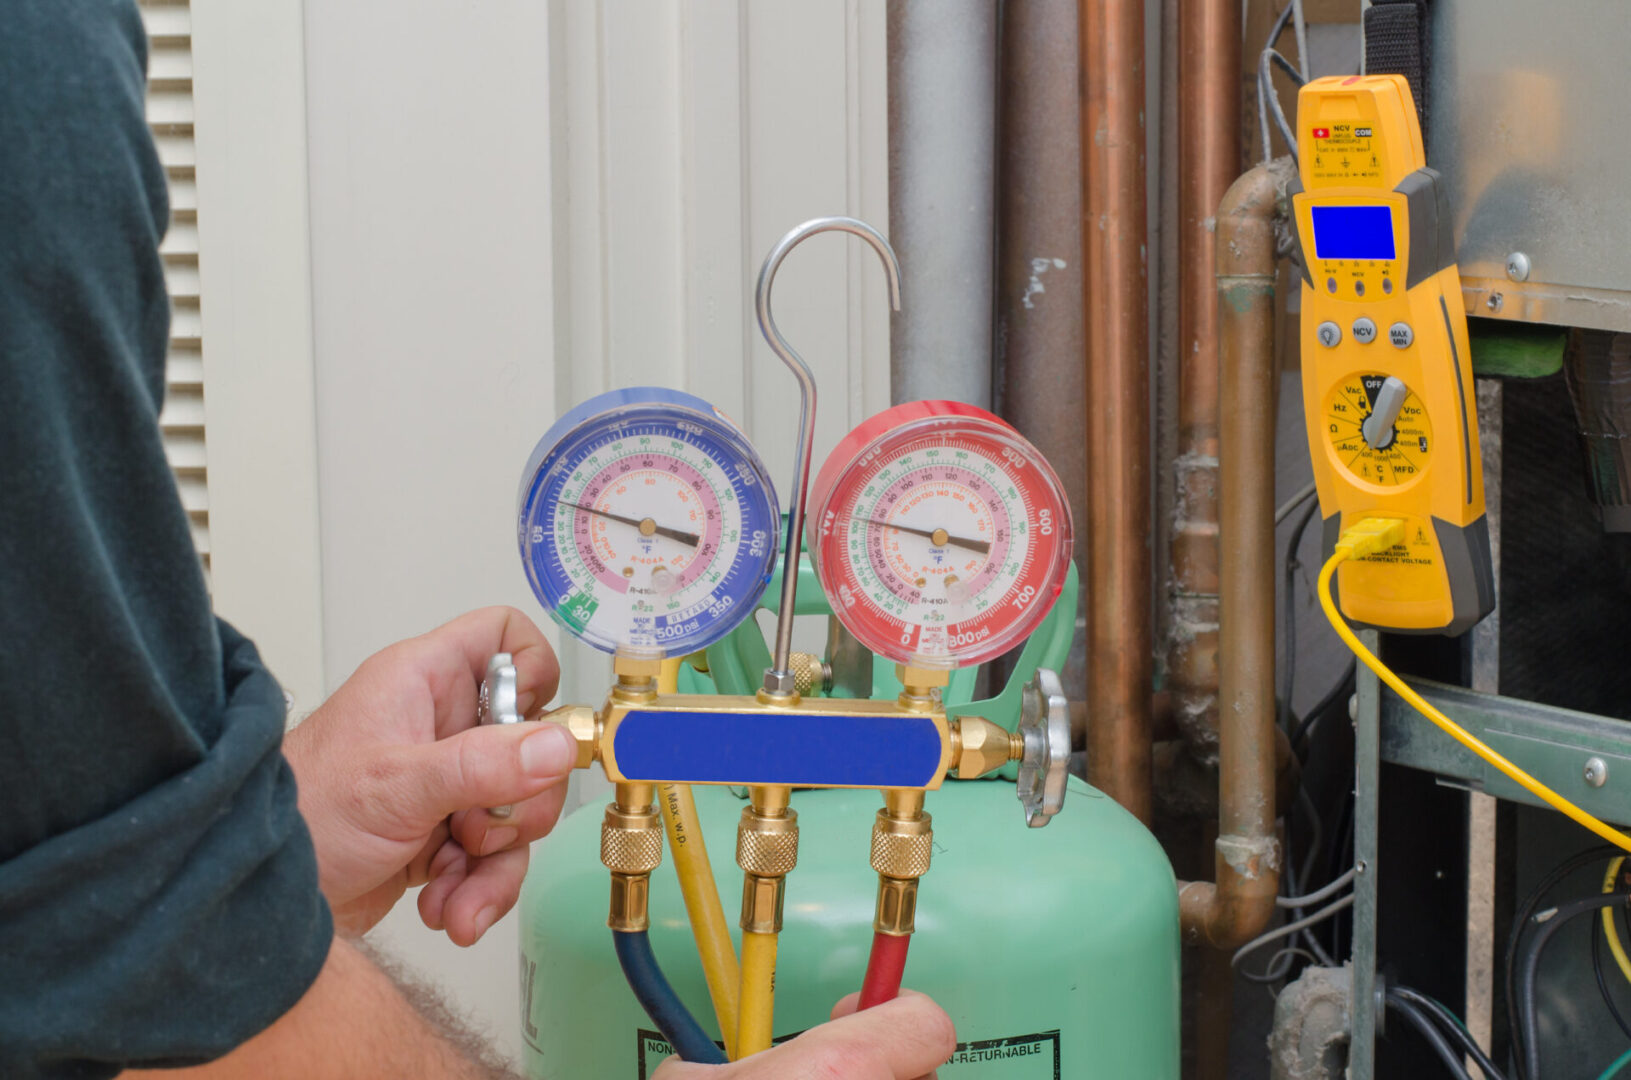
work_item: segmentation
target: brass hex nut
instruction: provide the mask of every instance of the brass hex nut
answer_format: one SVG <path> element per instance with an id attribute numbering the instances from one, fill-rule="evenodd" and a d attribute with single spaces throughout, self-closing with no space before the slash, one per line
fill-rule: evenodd
<path id="1" fill-rule="evenodd" d="M 956 762 L 955 772 L 959 779 L 973 779 L 1000 768 L 1010 760 L 1011 739 L 1008 731 L 992 721 L 976 716 L 962 716 L 957 722 L 960 750 Z"/>
<path id="2" fill-rule="evenodd" d="M 574 768 L 588 768 L 598 757 L 598 745 L 601 728 L 595 710 L 586 706 L 573 706 L 566 709 L 566 714 L 560 721 L 577 743 L 578 752 Z"/>

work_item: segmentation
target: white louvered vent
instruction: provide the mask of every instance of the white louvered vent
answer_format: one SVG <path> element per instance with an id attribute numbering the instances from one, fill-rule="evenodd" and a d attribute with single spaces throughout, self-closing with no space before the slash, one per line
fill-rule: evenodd
<path id="1" fill-rule="evenodd" d="M 188 0 L 138 0 L 149 40 L 149 78 L 147 115 L 170 186 L 171 216 L 169 231 L 160 249 L 172 306 L 172 320 L 166 370 L 166 398 L 160 421 L 168 458 L 177 480 L 198 553 L 208 574 L 210 556 L 208 491 L 206 465 L 195 158 L 193 132 L 191 16 Z"/>

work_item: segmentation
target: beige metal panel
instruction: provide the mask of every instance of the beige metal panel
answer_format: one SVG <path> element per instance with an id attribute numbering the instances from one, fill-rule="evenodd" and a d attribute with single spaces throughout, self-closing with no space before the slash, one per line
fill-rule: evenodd
<path id="1" fill-rule="evenodd" d="M 1427 137 L 1428 161 L 1446 177 L 1453 213 L 1458 258 L 1472 315 L 1631 331 L 1631 249 L 1616 224 L 1631 218 L 1631 140 L 1624 136 L 1624 47 L 1631 16 L 1622 0 L 1574 0 L 1565 4 L 1536 4 L 1505 0 L 1440 0 L 1431 6 L 1433 50 Z M 1530 262 L 1526 281 L 1514 281 L 1507 272 L 1508 256 L 1522 251 Z"/>
<path id="2" fill-rule="evenodd" d="M 317 706 L 324 691 L 310 308 L 302 0 L 193 0 L 186 24 L 193 35 L 190 74 L 196 90 L 197 145 L 161 138 L 161 152 L 171 169 L 173 227 L 166 245 L 167 273 L 176 285 L 201 293 L 200 299 L 173 305 L 170 373 L 174 385 L 203 379 L 202 411 L 208 434 L 209 563 L 215 609 L 255 639 L 264 659 L 294 700 L 296 716 Z M 151 8 L 149 18 L 173 31 L 184 25 L 174 4 Z M 176 404 L 177 420 L 195 420 L 197 403 L 183 396 Z"/>

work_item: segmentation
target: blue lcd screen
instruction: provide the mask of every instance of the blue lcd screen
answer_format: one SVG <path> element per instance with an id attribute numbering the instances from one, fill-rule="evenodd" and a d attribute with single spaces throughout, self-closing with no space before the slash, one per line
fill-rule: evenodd
<path id="1" fill-rule="evenodd" d="M 1316 257 L 1322 259 L 1391 260 L 1396 257 L 1391 208 L 1385 205 L 1350 205 L 1346 206 L 1316 206 L 1311 209 Z"/>

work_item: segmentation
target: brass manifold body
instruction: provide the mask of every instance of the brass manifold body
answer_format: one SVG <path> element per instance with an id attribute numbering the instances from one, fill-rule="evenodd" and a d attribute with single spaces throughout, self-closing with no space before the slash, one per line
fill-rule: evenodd
<path id="1" fill-rule="evenodd" d="M 871 838 L 871 866 L 880 875 L 875 928 L 890 935 L 912 933 L 919 879 L 928 871 L 933 840 L 930 815 L 923 812 L 925 790 L 937 789 L 949 773 L 967 779 L 987 774 L 1025 756 L 1024 738 L 976 715 L 948 719 L 937 691 L 946 684 L 946 672 L 899 669 L 904 690 L 894 702 L 816 698 L 803 700 L 800 695 L 714 696 L 658 695 L 655 680 L 657 663 L 617 657 L 618 681 L 600 710 L 570 705 L 550 711 L 541 719 L 562 724 L 574 737 L 579 749 L 576 767 L 588 768 L 598 761 L 615 785 L 614 801 L 605 809 L 600 854 L 612 877 L 608 925 L 616 931 L 641 931 L 649 927 L 649 874 L 661 863 L 663 824 L 653 799 L 659 783 L 748 783 L 752 800 L 739 822 L 736 857 L 744 875 L 741 926 L 749 932 L 775 933 L 781 930 L 786 876 L 797 866 L 798 814 L 788 805 L 792 784 L 755 783 L 753 778 L 705 779 L 689 776 L 628 778 L 611 749 L 615 732 L 632 714 L 751 714 L 763 724 L 785 719 L 817 725 L 830 716 L 912 717 L 933 725 L 940 742 L 940 761 L 915 784 L 882 787 L 886 806 L 878 812 Z M 799 781 L 801 787 L 873 786 Z M 854 754 L 867 755 L 874 748 L 857 744 Z"/>

